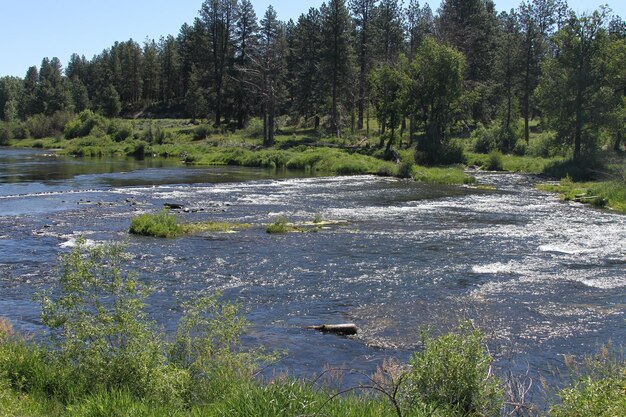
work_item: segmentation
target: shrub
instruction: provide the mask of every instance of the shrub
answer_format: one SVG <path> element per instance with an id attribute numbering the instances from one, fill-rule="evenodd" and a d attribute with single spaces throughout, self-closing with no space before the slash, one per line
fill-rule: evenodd
<path id="1" fill-rule="evenodd" d="M 0 123 L 0 146 L 3 146 L 8 144 L 10 140 L 14 138 L 12 126 L 8 123 Z"/>
<path id="2" fill-rule="evenodd" d="M 104 117 L 89 110 L 84 110 L 73 119 L 66 124 L 64 130 L 65 139 L 72 139 L 82 137 L 86 137 L 90 135 L 95 127 L 105 128 L 107 123 Z"/>
<path id="3" fill-rule="evenodd" d="M 210 126 L 206 125 L 200 125 L 193 130 L 193 139 L 194 141 L 203 140 L 209 138 L 213 131 L 213 130 Z"/>
<path id="4" fill-rule="evenodd" d="M 273 223 L 269 225 L 265 231 L 269 234 L 283 234 L 288 232 L 293 231 L 293 227 L 289 225 L 288 220 L 284 217 L 281 216 Z"/>
<path id="5" fill-rule="evenodd" d="M 410 361 L 411 369 L 407 377 L 407 394 L 410 401 L 417 401 L 418 405 L 438 408 L 449 411 L 444 415 L 465 416 L 499 416 L 502 395 L 498 380 L 491 372 L 492 358 L 484 347 L 485 337 L 480 331 L 473 330 L 466 324 L 461 327 L 458 333 L 450 333 L 437 338 L 425 337 L 423 341 L 424 350 L 413 355 Z"/>
<path id="6" fill-rule="evenodd" d="M 483 166 L 484 169 L 492 171 L 503 171 L 503 154 L 498 151 L 493 151 L 488 155 L 488 158 L 485 162 Z"/>
<path id="7" fill-rule="evenodd" d="M 562 403 L 553 405 L 550 410 L 550 415 L 554 417 L 609 417 L 626 415 L 626 397 L 623 392 L 626 385 L 626 364 L 623 357 L 623 352 L 619 353 L 612 350 L 612 346 L 604 346 L 595 356 L 584 359 L 583 363 L 578 366 L 571 357 L 566 357 L 566 363 L 570 369 L 573 382 L 558 393 Z"/>
<path id="8" fill-rule="evenodd" d="M 480 122 L 476 129 L 472 133 L 470 137 L 473 141 L 473 148 L 474 152 L 486 154 L 497 148 L 497 139 L 494 130 L 485 128 Z"/>
<path id="9" fill-rule="evenodd" d="M 42 296 L 42 320 L 45 325 L 59 332 L 54 340 L 61 361 L 71 366 L 76 379 L 83 380 L 91 392 L 97 389 L 127 389 L 134 395 L 141 397 L 148 396 L 156 399 L 162 395 L 175 396 L 177 391 L 168 374 L 176 373 L 176 369 L 168 369 L 163 352 L 164 341 L 153 321 L 149 320 L 145 312 L 146 300 L 149 290 L 134 274 L 123 270 L 125 256 L 121 245 L 110 245 L 85 249 L 84 240 L 79 240 L 75 250 L 62 257 L 61 274 L 58 291 L 54 297 L 50 294 Z"/>
<path id="10" fill-rule="evenodd" d="M 246 127 L 242 131 L 242 135 L 252 138 L 260 138 L 263 134 L 263 121 L 258 118 L 253 118 L 248 121 Z"/>
<path id="11" fill-rule="evenodd" d="M 131 224 L 129 232 L 136 235 L 169 238 L 178 236 L 184 233 L 184 228 L 178 223 L 176 218 L 174 215 L 170 214 L 164 209 L 158 214 L 144 214 L 136 217 L 131 220 Z"/>

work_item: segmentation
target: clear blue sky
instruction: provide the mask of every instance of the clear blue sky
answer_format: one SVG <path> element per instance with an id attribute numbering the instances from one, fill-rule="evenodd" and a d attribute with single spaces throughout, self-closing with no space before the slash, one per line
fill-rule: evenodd
<path id="1" fill-rule="evenodd" d="M 89 58 L 109 47 L 116 41 L 124 41 L 131 38 L 141 43 L 148 37 L 157 39 L 161 36 L 177 35 L 182 23 L 193 23 L 203 0 L 113 0 L 89 2 L 82 0 L 36 0 L 32 1 L 16 0 L 0 0 L 2 19 L 0 26 L 0 76 L 11 75 L 23 77 L 28 67 L 34 65 L 39 66 L 43 57 L 57 57 L 65 64 L 74 51 Z M 260 18 L 269 4 L 273 5 L 282 20 L 295 19 L 311 7 L 319 7 L 324 0 L 251 0 Z M 592 10 L 607 2 L 617 14 L 626 18 L 626 3 L 622 0 L 569 0 L 570 6 L 579 12 Z M 499 10 L 508 10 L 518 5 L 521 0 L 495 0 Z M 430 0 L 431 7 L 436 11 L 441 0 Z"/>

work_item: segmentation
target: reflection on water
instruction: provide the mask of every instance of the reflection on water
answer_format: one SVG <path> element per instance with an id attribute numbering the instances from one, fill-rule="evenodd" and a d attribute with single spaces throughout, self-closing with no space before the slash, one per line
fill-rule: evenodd
<path id="1" fill-rule="evenodd" d="M 403 360 L 419 346 L 419 330 L 427 326 L 439 331 L 454 326 L 461 318 L 471 318 L 488 333 L 495 352 L 502 358 L 512 354 L 535 369 L 543 369 L 566 353 L 588 354 L 610 339 L 617 345 L 626 342 L 623 330 L 626 301 L 626 217 L 559 201 L 553 196 L 535 191 L 529 178 L 519 175 L 479 174 L 479 182 L 496 186 L 497 191 L 425 185 L 401 180 L 364 176 L 333 178 L 296 178 L 267 171 L 232 168 L 195 169 L 176 166 L 131 166 L 102 161 L 104 168 L 88 169 L 92 161 L 74 160 L 82 169 L 52 182 L 33 173 L 24 172 L 20 183 L 0 183 L 0 316 L 9 316 L 20 330 L 34 331 L 39 328 L 38 310 L 30 298 L 37 289 L 49 286 L 54 277 L 50 271 L 57 257 L 83 235 L 94 242 L 126 240 L 133 255 L 132 266 L 156 289 L 149 304 L 156 317 L 169 330 L 176 324 L 178 300 L 201 292 L 221 290 L 226 298 L 244 302 L 253 326 L 246 342 L 290 351 L 279 367 L 304 376 L 321 370 L 326 363 L 373 371 L 383 357 L 395 356 Z M 131 218 L 138 213 L 159 211 L 165 202 L 181 203 L 192 210 L 178 215 L 191 222 L 212 219 L 252 223 L 257 226 L 233 235 L 212 234 L 169 241 L 129 236 L 126 232 Z M 282 214 L 294 220 L 310 220 L 318 213 L 325 219 L 344 220 L 348 223 L 310 234 L 268 235 L 263 226 Z M 356 338 L 342 338 L 303 330 L 304 325 L 353 321 L 363 330 Z M 0 157 L 3 176 L 13 163 L 27 170 L 30 158 L 44 158 L 51 172 L 66 161 L 27 152 Z"/>

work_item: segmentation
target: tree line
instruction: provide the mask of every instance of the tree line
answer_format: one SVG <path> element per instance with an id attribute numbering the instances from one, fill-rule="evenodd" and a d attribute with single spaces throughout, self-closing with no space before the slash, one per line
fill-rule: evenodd
<path id="1" fill-rule="evenodd" d="M 90 60 L 73 53 L 65 69 L 58 58 L 44 58 L 39 68 L 30 66 L 24 78 L 0 77 L 0 119 L 8 123 L 41 115 L 52 117 L 60 112 L 78 113 L 89 108 L 108 117 L 148 115 L 210 119 L 216 127 L 243 128 L 252 116 L 263 119 L 263 145 L 273 146 L 277 116 L 287 115 L 304 125 L 340 136 L 343 132 L 369 130 L 369 119 L 376 118 L 382 146 L 392 150 L 398 131 L 416 141 L 425 162 L 440 163 L 455 159 L 445 147 L 450 129 L 471 130 L 479 123 L 492 127 L 497 148 L 509 153 L 518 139 L 529 140 L 531 119 L 541 117 L 572 150 L 575 161 L 596 149 L 600 135 L 610 136 L 616 150 L 620 149 L 626 118 L 626 23 L 605 8 L 579 16 L 562 0 L 525 0 L 514 10 L 498 13 L 493 0 L 443 0 L 435 13 L 428 4 L 410 0 L 405 6 L 401 0 L 329 0 L 319 8 L 311 8 L 295 21 L 281 22 L 271 5 L 258 20 L 250 0 L 204 0 L 193 24 L 184 24 L 176 37 L 169 36 L 156 40 L 118 42 Z"/>

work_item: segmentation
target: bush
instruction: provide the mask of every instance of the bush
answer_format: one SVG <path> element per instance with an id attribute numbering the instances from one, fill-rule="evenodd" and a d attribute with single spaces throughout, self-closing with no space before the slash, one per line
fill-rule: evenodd
<path id="1" fill-rule="evenodd" d="M 131 224 L 129 232 L 136 235 L 157 237 L 166 238 L 170 238 L 178 236 L 184 233 L 184 229 L 177 221 L 176 217 L 164 209 L 158 214 L 144 214 L 136 217 L 131 220 Z"/>
<path id="2" fill-rule="evenodd" d="M 626 398 L 624 391 L 626 384 L 626 364 L 623 357 L 623 353 L 613 352 L 611 346 L 604 346 L 597 355 L 585 359 L 581 365 L 576 364 L 572 357 L 566 357 L 566 363 L 570 369 L 573 382 L 567 387 L 558 393 L 562 403 L 553 405 L 550 410 L 550 415 L 554 417 L 609 417 L 626 415 Z"/>
<path id="3" fill-rule="evenodd" d="M 484 169 L 491 171 L 503 171 L 503 154 L 498 151 L 492 151 L 488 156 L 487 160 L 483 166 Z"/>
<path id="4" fill-rule="evenodd" d="M 243 135 L 252 138 L 258 138 L 262 137 L 263 133 L 263 121 L 258 118 L 253 118 L 248 121 L 246 127 L 242 131 Z"/>
<path id="5" fill-rule="evenodd" d="M 107 133 L 117 142 L 121 142 L 127 139 L 132 136 L 134 132 L 131 124 L 126 122 L 112 121 L 108 124 Z"/>
<path id="6" fill-rule="evenodd" d="M 209 138 L 211 134 L 212 134 L 214 129 L 207 125 L 200 125 L 193 130 L 193 140 L 196 141 L 203 140 Z"/>
<path id="7" fill-rule="evenodd" d="M 476 129 L 472 132 L 470 137 L 473 142 L 473 148 L 474 152 L 486 154 L 497 148 L 497 139 L 494 130 L 485 128 L 480 122 Z"/>
<path id="8" fill-rule="evenodd" d="M 407 377 L 407 392 L 410 401 L 417 401 L 418 405 L 437 408 L 449 411 L 444 415 L 463 416 L 498 416 L 501 407 L 502 395 L 498 380 L 491 372 L 492 359 L 484 346 L 486 336 L 464 324 L 457 333 L 446 334 L 435 339 L 427 336 L 423 340 L 424 350 L 413 355 L 410 361 L 411 369 Z"/>
<path id="9" fill-rule="evenodd" d="M 41 114 L 37 114 L 30 117 L 24 123 L 27 130 L 32 138 L 39 139 L 58 136 L 63 132 L 65 124 L 67 123 L 70 118 L 69 112 L 56 112 L 53 116 L 48 116 Z"/>
<path id="10" fill-rule="evenodd" d="M 0 123 L 0 146 L 2 146 L 6 145 L 14 138 L 12 126 L 8 123 Z"/>
<path id="11" fill-rule="evenodd" d="M 415 162 L 419 165 L 425 165 L 429 166 L 436 165 L 442 165 L 465 164 L 466 160 L 462 144 L 452 141 L 444 141 L 438 148 L 434 149 L 428 148 L 428 145 L 419 145 L 415 152 Z"/>
<path id="12" fill-rule="evenodd" d="M 66 139 L 71 139 L 89 136 L 96 127 L 105 128 L 107 124 L 106 120 L 104 117 L 89 110 L 85 110 L 80 113 L 73 119 L 66 124 L 64 128 L 64 134 Z"/>
<path id="13" fill-rule="evenodd" d="M 275 222 L 271 224 L 265 229 L 268 234 L 284 234 L 293 231 L 293 227 L 289 225 L 288 220 L 284 217 L 280 216 Z"/>

